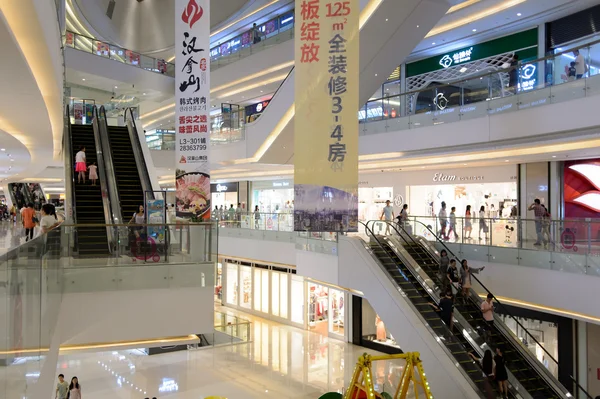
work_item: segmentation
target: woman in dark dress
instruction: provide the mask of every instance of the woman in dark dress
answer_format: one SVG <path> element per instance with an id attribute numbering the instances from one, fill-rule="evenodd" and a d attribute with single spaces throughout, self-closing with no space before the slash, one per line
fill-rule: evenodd
<path id="1" fill-rule="evenodd" d="M 506 368 L 505 364 L 505 360 L 503 356 L 502 351 L 498 346 L 496 349 L 496 355 L 494 358 L 495 366 L 495 370 L 494 372 L 495 378 L 498 383 L 499 391 L 503 398 L 508 398 L 508 377 Z"/>

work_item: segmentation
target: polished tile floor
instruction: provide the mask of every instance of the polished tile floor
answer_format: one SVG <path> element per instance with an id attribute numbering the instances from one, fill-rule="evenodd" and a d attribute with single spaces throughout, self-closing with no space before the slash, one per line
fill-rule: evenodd
<path id="1" fill-rule="evenodd" d="M 324 392 L 341 391 L 350 379 L 357 359 L 363 352 L 378 353 L 314 333 L 246 315 L 232 312 L 252 320 L 253 342 L 231 346 L 185 351 L 152 356 L 145 356 L 134 350 L 88 354 L 61 355 L 57 373 L 62 373 L 69 377 L 76 375 L 82 385 L 82 392 L 86 399 L 118 398 L 122 399 L 145 398 L 201 399 L 211 396 L 221 396 L 230 399 L 277 398 L 319 398 Z M 373 368 L 380 385 L 399 374 L 403 362 L 376 362 Z M 389 381 L 385 386 L 389 391 Z"/>

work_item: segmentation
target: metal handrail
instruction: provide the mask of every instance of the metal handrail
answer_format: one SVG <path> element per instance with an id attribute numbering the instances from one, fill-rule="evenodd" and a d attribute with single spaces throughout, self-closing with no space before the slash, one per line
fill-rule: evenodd
<path id="1" fill-rule="evenodd" d="M 92 123 L 95 146 L 96 146 L 96 154 L 100 185 L 102 196 L 102 201 L 104 212 L 105 222 L 108 224 L 114 221 L 112 206 L 118 206 L 119 202 L 112 204 L 109 198 L 110 193 L 114 191 L 108 187 L 112 183 L 106 173 L 106 164 L 104 156 L 104 151 L 106 146 L 106 137 L 103 136 L 99 119 L 97 107 L 94 105 L 92 113 L 93 113 L 93 118 Z M 116 243 L 115 236 L 113 230 L 107 227 L 106 228 L 109 251 L 112 253 Z"/>
<path id="2" fill-rule="evenodd" d="M 70 108 L 67 103 L 65 109 L 66 110 L 65 119 L 65 133 L 63 136 L 63 146 L 65 170 L 65 195 L 65 219 L 68 221 L 77 222 L 76 217 L 76 203 L 74 186 L 75 188 L 75 173 L 74 175 L 73 170 L 75 163 L 73 158 L 72 137 L 70 118 Z"/>
<path id="3" fill-rule="evenodd" d="M 118 223 L 121 218 L 121 207 L 119 191 L 116 182 L 116 176 L 114 170 L 112 152 L 112 148 L 108 132 L 107 118 L 104 107 L 102 105 L 98 110 L 94 105 L 94 109 L 98 116 L 102 148 L 104 159 L 104 169 L 106 177 L 107 188 L 111 206 L 111 223 Z"/>
<path id="4" fill-rule="evenodd" d="M 506 307 L 503 303 L 498 300 L 495 296 L 474 274 L 471 274 L 471 278 L 475 279 L 479 284 L 487 293 L 492 295 L 494 299 L 503 310 L 503 313 L 508 316 L 537 344 L 552 361 L 558 365 L 558 362 L 545 348 L 517 319 Z M 428 226 L 419 221 L 416 221 L 425 227 L 436 239 L 455 260 L 460 263 L 461 261 L 445 244 L 443 241 L 438 238 Z M 386 222 L 390 224 L 393 229 L 399 234 L 394 223 Z M 405 232 L 416 245 L 417 243 L 411 235 Z M 547 373 L 547 376 L 554 378 L 551 374 Z M 525 349 L 527 354 L 530 355 L 529 351 Z M 547 371 L 546 367 L 542 367 L 543 370 Z M 382 221 L 373 221 L 377 223 Z M 521 347 L 521 345 L 517 345 L 517 347 Z M 538 363 L 537 359 L 533 359 Z"/>
<path id="5" fill-rule="evenodd" d="M 154 197 L 154 192 L 148 170 L 144 155 L 139 138 L 138 132 L 132 108 L 130 107 L 124 111 L 124 116 L 127 126 L 132 148 L 140 176 L 140 181 L 145 195 L 150 194 L 152 200 Z"/>

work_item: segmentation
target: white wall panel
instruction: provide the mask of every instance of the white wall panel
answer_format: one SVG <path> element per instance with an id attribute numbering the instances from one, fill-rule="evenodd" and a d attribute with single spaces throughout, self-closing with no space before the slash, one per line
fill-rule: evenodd
<path id="1" fill-rule="evenodd" d="M 279 263 L 289 265 L 296 265 L 295 234 L 288 232 L 264 231 L 228 228 L 219 230 L 218 249 L 219 256 L 228 256 L 246 258 L 259 261 Z"/>

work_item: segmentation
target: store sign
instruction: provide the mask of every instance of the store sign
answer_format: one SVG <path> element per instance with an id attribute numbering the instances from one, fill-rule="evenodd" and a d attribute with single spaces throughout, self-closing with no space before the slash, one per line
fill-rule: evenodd
<path id="1" fill-rule="evenodd" d="M 434 99 L 434 103 L 439 110 L 445 110 L 449 103 L 449 100 L 447 99 L 443 93 L 438 93 Z"/>
<path id="2" fill-rule="evenodd" d="M 208 53 L 210 46 L 210 0 L 175 0 L 175 7 L 176 77 L 175 81 L 176 113 L 176 216 L 210 219 L 210 148 L 209 144 L 210 130 L 210 58 Z"/>
<path id="3" fill-rule="evenodd" d="M 537 81 L 537 68 L 535 64 L 527 64 L 521 68 L 519 72 L 520 76 L 520 80 L 519 87 L 520 91 L 528 91 L 534 89 L 536 85 Z"/>
<path id="4" fill-rule="evenodd" d="M 303 89 L 295 91 L 295 131 L 303 134 L 295 134 L 294 175 L 295 198 L 294 229 L 298 231 L 358 231 L 358 121 L 356 106 L 359 102 L 359 1 L 327 2 L 315 0 L 296 0 L 295 49 L 295 87 Z"/>
<path id="5" fill-rule="evenodd" d="M 232 192 L 237 192 L 238 190 L 238 183 L 221 183 L 219 184 L 212 184 L 210 185 L 211 189 L 211 193 Z"/>
<path id="6" fill-rule="evenodd" d="M 453 182 L 462 181 L 460 182 L 469 181 L 480 181 L 484 180 L 484 176 L 478 175 L 456 176 L 458 175 L 448 175 L 441 173 L 435 173 L 433 177 L 433 182 Z"/>
<path id="7" fill-rule="evenodd" d="M 273 182 L 273 187 L 289 187 L 290 183 L 288 182 Z"/>
<path id="8" fill-rule="evenodd" d="M 458 51 L 452 54 L 447 54 L 441 57 L 441 58 L 438 64 L 444 68 L 448 68 L 454 65 L 456 65 L 471 61 L 472 56 L 474 48 L 470 46 L 470 48 Z"/>

